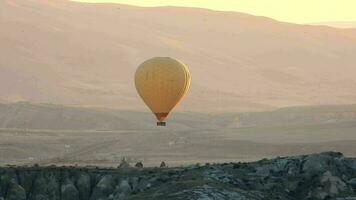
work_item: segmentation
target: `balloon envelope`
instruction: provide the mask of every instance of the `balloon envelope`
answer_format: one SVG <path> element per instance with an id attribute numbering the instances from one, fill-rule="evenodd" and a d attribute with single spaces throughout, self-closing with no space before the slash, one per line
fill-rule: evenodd
<path id="1" fill-rule="evenodd" d="M 148 60 L 141 64 L 138 68 L 135 74 L 135 85 L 138 92 L 141 97 L 146 104 L 156 116 L 161 123 L 165 119 L 175 106 L 179 103 L 189 90 L 191 78 L 189 70 L 187 66 L 181 62 L 177 60 L 167 57 L 157 57 Z"/>

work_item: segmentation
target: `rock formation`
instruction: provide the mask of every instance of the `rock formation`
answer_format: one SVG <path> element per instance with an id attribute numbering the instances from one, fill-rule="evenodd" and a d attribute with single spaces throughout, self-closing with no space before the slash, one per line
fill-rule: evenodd
<path id="1" fill-rule="evenodd" d="M 280 200 L 319 199 L 356 200 L 356 159 L 344 157 L 341 153 L 328 152 L 324 153 L 291 157 L 277 158 L 269 160 L 265 159 L 260 161 L 248 163 L 234 163 L 212 164 L 202 166 L 198 165 L 174 168 L 110 168 L 46 167 L 35 166 L 31 167 L 6 167 L 0 168 L 0 200 L 142 200 L 146 199 L 163 200 L 171 199 L 224 200 L 243 200 L 282 199 Z"/>

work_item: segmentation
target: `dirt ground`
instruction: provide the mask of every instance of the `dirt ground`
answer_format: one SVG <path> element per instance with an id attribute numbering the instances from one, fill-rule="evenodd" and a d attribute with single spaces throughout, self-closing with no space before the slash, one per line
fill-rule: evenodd
<path id="1" fill-rule="evenodd" d="M 1 165 L 11 164 L 16 165 L 21 165 L 38 163 L 42 165 L 78 165 L 117 166 L 124 157 L 133 164 L 138 161 L 143 161 L 145 166 L 158 166 L 162 160 L 171 166 L 175 166 L 211 162 L 248 161 L 269 157 L 303 154 L 327 151 L 339 151 L 348 156 L 356 157 L 356 126 L 352 123 L 340 125 L 335 124 L 307 126 L 295 126 L 260 128 L 241 128 L 233 129 L 174 131 L 167 129 L 144 131 L 127 130 L 117 131 L 51 131 L 19 130 L 9 130 L 1 129 L 0 134 L 0 161 Z"/>

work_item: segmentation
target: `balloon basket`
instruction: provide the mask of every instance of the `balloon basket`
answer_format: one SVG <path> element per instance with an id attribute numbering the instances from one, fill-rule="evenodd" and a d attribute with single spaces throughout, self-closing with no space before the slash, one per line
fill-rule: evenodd
<path id="1" fill-rule="evenodd" d="M 157 122 L 157 126 L 166 126 L 166 122 Z"/>

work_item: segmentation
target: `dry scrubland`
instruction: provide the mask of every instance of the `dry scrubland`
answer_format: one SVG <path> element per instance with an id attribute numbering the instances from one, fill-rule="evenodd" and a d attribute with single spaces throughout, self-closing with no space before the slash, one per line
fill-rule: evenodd
<path id="1" fill-rule="evenodd" d="M 147 8 L 115 4 L 89 4 L 60 0 L 0 0 L 0 102 L 7 103 L 25 101 L 37 103 L 48 102 L 57 104 L 114 108 L 118 110 L 69 107 L 54 105 L 20 103 L 0 105 L 0 163 L 5 164 L 24 164 L 28 163 L 98 165 L 115 166 L 122 157 L 129 157 L 132 161 L 143 160 L 146 165 L 157 165 L 162 159 L 173 165 L 201 162 L 217 162 L 231 160 L 248 160 L 279 155 L 290 155 L 331 150 L 341 151 L 349 156 L 355 156 L 355 106 L 325 106 L 276 109 L 289 106 L 335 104 L 345 105 L 356 103 L 356 83 L 355 73 L 356 29 L 341 29 L 322 26 L 300 25 L 280 22 L 264 17 L 258 17 L 236 12 L 219 12 L 210 10 L 169 7 Z M 190 66 L 192 77 L 191 91 L 168 122 L 169 127 L 158 129 L 152 116 L 136 93 L 133 82 L 134 72 L 142 61 L 158 55 L 178 58 Z M 272 112 L 248 113 L 252 111 L 268 111 Z"/>
<path id="2" fill-rule="evenodd" d="M 183 165 L 195 163 L 234 161 L 247 161 L 270 157 L 301 154 L 328 151 L 338 151 L 343 153 L 347 156 L 356 156 L 356 106 L 333 106 L 286 108 L 270 112 L 250 113 L 237 113 L 208 115 L 193 113 L 175 113 L 168 122 L 168 128 L 156 127 L 153 115 L 149 113 L 131 112 L 116 110 L 68 107 L 55 105 L 19 103 L 16 104 L 0 104 L 0 138 L 0 164 L 30 164 L 39 163 L 43 165 L 57 164 L 76 165 L 117 166 L 122 158 L 127 157 L 131 163 L 143 161 L 146 166 L 158 166 L 163 159 L 171 166 Z"/>
<path id="3" fill-rule="evenodd" d="M 146 8 L 115 4 L 89 4 L 60 0 L 0 0 L 0 166 L 0 200 L 32 200 L 55 199 L 69 200 L 122 199 L 138 200 L 143 199 L 200 199 L 226 200 L 231 199 L 331 199 L 346 200 L 355 199 L 356 183 L 355 177 L 356 161 L 339 153 L 327 153 L 274 159 L 248 163 L 236 163 L 272 157 L 332 151 L 342 152 L 346 156 L 356 157 L 356 106 L 351 104 L 356 103 L 356 28 L 343 29 L 320 26 L 291 24 L 235 12 L 220 12 L 202 9 L 168 7 Z M 134 72 L 142 61 L 158 55 L 177 58 L 189 65 L 193 78 L 190 93 L 169 119 L 167 127 L 156 127 L 154 118 L 137 95 L 133 82 Z M 188 166 L 173 168 L 122 168 L 98 169 L 97 167 L 116 167 L 124 157 L 131 165 L 141 160 L 145 166 L 158 166 L 162 160 L 170 166 Z M 237 162 L 211 165 L 189 165 L 208 163 Z M 15 167 L 11 165 L 26 165 L 32 167 Z M 70 165 L 91 166 L 87 167 L 70 167 Z M 53 164 L 68 167 L 52 167 Z M 54 104 L 40 104 L 47 101 Z"/>

